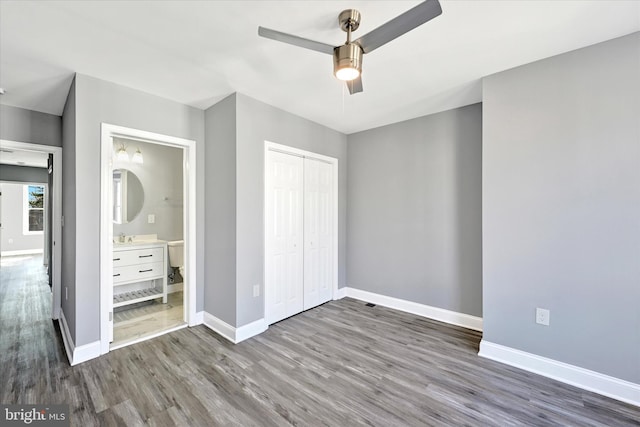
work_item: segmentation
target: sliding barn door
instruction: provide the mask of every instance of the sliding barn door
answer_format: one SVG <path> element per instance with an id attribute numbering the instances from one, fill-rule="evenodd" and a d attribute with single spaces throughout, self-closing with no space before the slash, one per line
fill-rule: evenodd
<path id="1" fill-rule="evenodd" d="M 331 300 L 334 274 L 333 267 L 333 212 L 333 165 L 320 160 L 305 158 L 304 163 L 304 310 L 306 310 Z"/>
<path id="2" fill-rule="evenodd" d="M 266 250 L 265 275 L 266 321 L 271 324 L 297 313 L 303 311 L 303 256 L 304 252 L 303 239 L 303 182 L 304 158 L 268 150 L 266 166 L 265 228 Z"/>

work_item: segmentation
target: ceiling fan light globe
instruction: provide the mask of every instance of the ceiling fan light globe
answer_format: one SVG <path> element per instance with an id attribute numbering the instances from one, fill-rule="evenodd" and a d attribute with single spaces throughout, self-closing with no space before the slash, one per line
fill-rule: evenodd
<path id="1" fill-rule="evenodd" d="M 359 77 L 362 70 L 362 50 L 358 44 L 346 44 L 345 45 L 339 46 L 334 49 L 334 74 L 339 80 L 350 81 Z"/>
<path id="2" fill-rule="evenodd" d="M 360 76 L 360 72 L 358 69 L 354 68 L 346 67 L 347 68 L 342 68 L 338 70 L 336 70 L 335 75 L 337 79 L 344 81 L 350 81 L 355 79 Z"/>

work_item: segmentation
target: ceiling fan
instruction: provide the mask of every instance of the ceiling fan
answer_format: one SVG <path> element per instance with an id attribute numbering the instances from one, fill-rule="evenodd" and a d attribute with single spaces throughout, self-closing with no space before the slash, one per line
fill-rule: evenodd
<path id="1" fill-rule="evenodd" d="M 360 13 L 354 9 L 348 9 L 341 12 L 338 17 L 340 28 L 347 33 L 347 39 L 345 44 L 336 47 L 320 42 L 262 27 L 258 27 L 258 34 L 263 37 L 332 55 L 334 60 L 334 75 L 340 80 L 346 81 L 350 94 L 354 94 L 363 91 L 361 75 L 363 54 L 368 53 L 438 16 L 443 12 L 438 0 L 427 0 L 391 20 L 356 40 L 351 41 L 351 33 L 359 28 L 361 17 Z"/>

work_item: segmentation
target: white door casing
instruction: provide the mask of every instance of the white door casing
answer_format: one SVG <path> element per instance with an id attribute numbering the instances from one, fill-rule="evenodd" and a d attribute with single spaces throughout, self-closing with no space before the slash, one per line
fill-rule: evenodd
<path id="1" fill-rule="evenodd" d="M 0 147 L 10 149 L 33 151 L 53 154 L 53 181 L 52 226 L 53 253 L 52 259 L 53 263 L 52 270 L 52 294 L 51 315 L 52 319 L 56 319 L 60 318 L 62 295 L 62 229 L 63 225 L 62 206 L 62 147 L 53 146 L 15 141 L 4 140 L 0 140 Z"/>
<path id="2" fill-rule="evenodd" d="M 196 237 L 197 233 L 196 220 L 196 141 L 105 123 L 101 124 L 101 203 L 100 240 L 101 260 L 100 264 L 101 312 L 101 326 L 100 331 L 101 355 L 110 351 L 109 344 L 113 339 L 113 241 L 112 205 L 113 195 L 113 178 L 112 171 L 113 137 L 119 137 L 144 142 L 181 148 L 183 152 L 183 170 L 184 222 L 183 226 L 185 270 L 183 294 L 184 308 L 184 320 L 190 327 L 198 324 L 196 312 Z"/>

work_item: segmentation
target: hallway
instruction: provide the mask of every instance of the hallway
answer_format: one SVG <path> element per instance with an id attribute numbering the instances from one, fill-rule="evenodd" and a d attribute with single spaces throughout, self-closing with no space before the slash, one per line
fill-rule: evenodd
<path id="1" fill-rule="evenodd" d="M 48 284 L 46 268 L 42 263 L 42 255 L 1 257 L 0 269 L 0 384 L 3 384 L 0 402 L 36 401 L 32 396 L 41 396 L 59 389 L 61 378 L 55 371 L 64 371 L 68 363 L 58 331 L 58 322 L 51 320 L 51 292 Z"/>

